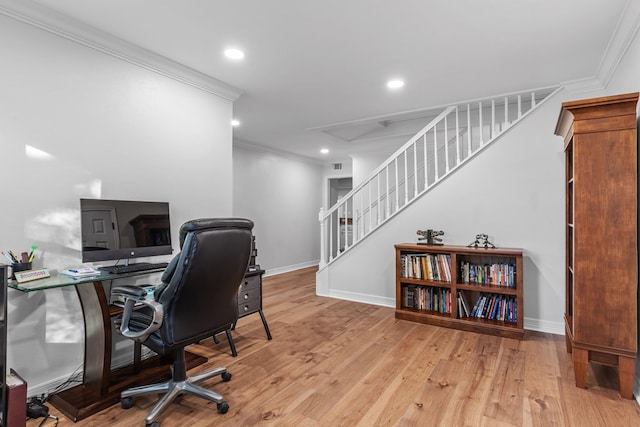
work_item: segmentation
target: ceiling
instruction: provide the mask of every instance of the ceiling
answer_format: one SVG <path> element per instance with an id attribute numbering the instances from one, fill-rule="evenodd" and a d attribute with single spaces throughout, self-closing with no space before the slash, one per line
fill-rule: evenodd
<path id="1" fill-rule="evenodd" d="M 595 77 L 629 0 L 320 0 L 32 0 L 38 4 L 234 86 L 243 93 L 234 103 L 234 115 L 242 124 L 233 130 L 235 140 L 324 161 L 334 161 L 364 150 L 390 151 L 397 148 L 391 138 L 380 138 L 390 120 L 415 119 L 423 109 L 462 101 Z M 222 52 L 228 46 L 240 48 L 247 54 L 242 61 L 229 61 Z M 407 85 L 393 92 L 386 88 L 388 78 L 402 77 Z M 330 149 L 329 155 L 319 154 L 321 146 Z"/>

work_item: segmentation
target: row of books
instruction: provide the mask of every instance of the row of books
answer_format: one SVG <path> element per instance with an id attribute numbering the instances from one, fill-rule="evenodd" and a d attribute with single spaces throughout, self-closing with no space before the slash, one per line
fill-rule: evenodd
<path id="1" fill-rule="evenodd" d="M 441 281 L 451 282 L 450 258 L 450 254 L 402 254 L 400 258 L 400 277 L 424 280 Z"/>
<path id="2" fill-rule="evenodd" d="M 418 286 L 402 286 L 403 307 L 436 312 L 441 313 L 451 313 L 451 293 L 450 289 Z"/>
<path id="3" fill-rule="evenodd" d="M 481 294 L 478 298 L 475 304 L 471 309 L 464 293 L 462 292 L 458 294 L 457 302 L 458 306 L 458 315 L 460 318 L 469 317 L 500 321 L 512 323 L 517 323 L 517 298 L 513 296 L 500 295 L 494 294 Z"/>
<path id="4" fill-rule="evenodd" d="M 466 262 L 460 263 L 460 279 L 462 283 L 469 284 L 489 285 L 512 288 L 516 286 L 516 270 L 515 266 L 511 264 L 501 263 L 477 265 Z"/>

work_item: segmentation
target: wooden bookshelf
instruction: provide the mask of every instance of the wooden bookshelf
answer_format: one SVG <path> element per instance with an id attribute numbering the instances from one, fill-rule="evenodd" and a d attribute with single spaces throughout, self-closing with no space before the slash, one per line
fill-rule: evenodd
<path id="1" fill-rule="evenodd" d="M 589 362 L 618 368 L 620 395 L 625 398 L 632 399 L 637 351 L 637 304 L 638 268 L 637 211 L 638 207 L 637 168 L 637 110 L 638 92 L 620 95 L 588 99 L 563 103 L 554 134 L 564 137 L 566 206 L 565 215 L 566 261 L 565 278 L 565 332 L 567 352 L 573 353 L 575 382 L 577 387 L 586 387 Z"/>
<path id="2" fill-rule="evenodd" d="M 523 321 L 523 258 L 521 249 L 509 248 L 478 248 L 462 246 L 442 245 L 400 244 L 394 246 L 396 251 L 396 318 L 406 320 L 511 338 L 522 339 L 524 334 Z"/>

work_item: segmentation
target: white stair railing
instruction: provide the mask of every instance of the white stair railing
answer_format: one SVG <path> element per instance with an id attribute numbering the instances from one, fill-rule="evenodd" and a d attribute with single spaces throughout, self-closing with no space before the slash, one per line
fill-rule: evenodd
<path id="1" fill-rule="evenodd" d="M 469 101 L 447 107 L 435 118 L 385 161 L 366 179 L 330 208 L 319 212 L 319 219 L 321 226 L 321 268 L 339 257 L 395 215 L 501 136 L 506 131 L 525 117 L 559 89 L 553 87 L 503 95 L 486 99 Z"/>

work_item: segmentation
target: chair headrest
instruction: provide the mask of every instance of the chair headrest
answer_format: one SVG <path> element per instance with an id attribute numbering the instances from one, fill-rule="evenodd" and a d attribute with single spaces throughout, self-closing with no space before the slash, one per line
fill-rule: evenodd
<path id="1" fill-rule="evenodd" d="M 255 224 L 251 220 L 242 218 L 229 218 L 204 218 L 192 220 L 184 223 L 180 228 L 179 235 L 180 249 L 182 247 L 186 237 L 189 232 L 210 229 L 239 228 L 245 228 L 251 230 Z"/>

